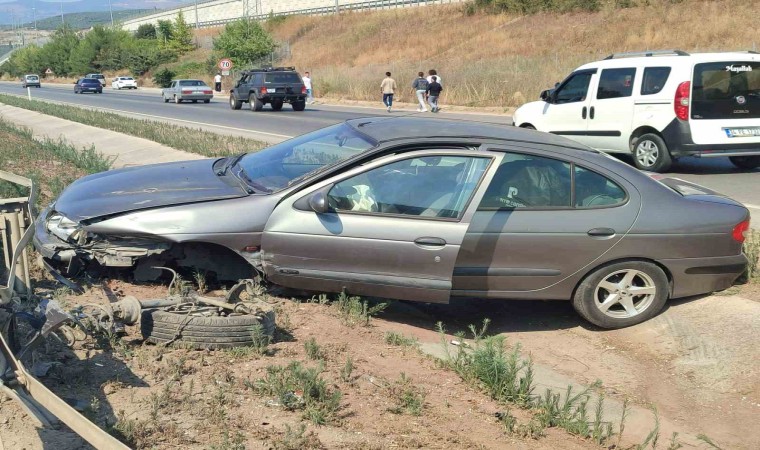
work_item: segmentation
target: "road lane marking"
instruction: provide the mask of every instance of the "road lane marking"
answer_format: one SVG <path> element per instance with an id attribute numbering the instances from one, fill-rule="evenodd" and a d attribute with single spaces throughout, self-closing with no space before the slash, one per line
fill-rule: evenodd
<path id="1" fill-rule="evenodd" d="M 37 98 L 38 101 L 43 101 L 81 108 L 95 108 L 102 111 L 133 115 L 151 118 L 184 123 L 195 125 L 205 126 L 243 132 L 248 133 L 252 133 L 288 139 L 295 137 L 295 136 L 274 133 L 228 126 L 176 118 L 155 115 L 115 109 L 98 106 L 80 104 L 50 99 L 43 99 Z M 5 92 L 4 94 L 23 98 L 27 98 L 22 95 Z"/>

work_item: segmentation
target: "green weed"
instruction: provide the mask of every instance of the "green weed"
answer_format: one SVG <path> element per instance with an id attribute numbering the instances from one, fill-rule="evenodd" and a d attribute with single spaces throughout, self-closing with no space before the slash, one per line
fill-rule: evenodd
<path id="1" fill-rule="evenodd" d="M 388 303 L 378 303 L 371 306 L 369 301 L 357 296 L 348 296 L 345 292 L 341 292 L 334 303 L 344 324 L 350 327 L 355 327 L 356 325 L 369 326 L 371 318 L 379 314 L 388 307 Z"/>
<path id="2" fill-rule="evenodd" d="M 391 331 L 385 333 L 385 343 L 389 345 L 408 347 L 417 347 L 418 343 L 417 339 L 405 337 L 403 334 Z"/>
<path id="3" fill-rule="evenodd" d="M 424 407 L 426 393 L 421 389 L 413 384 L 410 378 L 406 377 L 405 373 L 401 373 L 400 379 L 388 385 L 388 390 L 390 397 L 394 399 L 396 403 L 395 407 L 389 409 L 389 411 L 395 414 L 401 414 L 406 413 L 415 416 L 420 416 Z"/>
<path id="4" fill-rule="evenodd" d="M 340 376 L 342 381 L 349 383 L 352 381 L 352 374 L 355 367 L 353 360 L 349 355 L 346 360 L 346 361 L 340 372 Z"/>
<path id="5" fill-rule="evenodd" d="M 317 343 L 315 338 L 312 337 L 304 343 L 304 347 L 307 355 L 309 359 L 316 360 L 320 360 L 324 359 L 324 353 L 320 346 Z"/>

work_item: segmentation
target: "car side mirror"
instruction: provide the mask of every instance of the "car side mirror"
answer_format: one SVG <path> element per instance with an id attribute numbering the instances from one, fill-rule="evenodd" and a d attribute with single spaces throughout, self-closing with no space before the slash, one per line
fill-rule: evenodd
<path id="1" fill-rule="evenodd" d="M 548 90 L 545 90 L 541 91 L 540 95 L 540 99 L 544 101 L 548 101 L 550 97 L 550 90 L 546 89 Z"/>
<path id="2" fill-rule="evenodd" d="M 321 214 L 328 212 L 329 209 L 327 199 L 324 193 L 320 191 L 315 193 L 310 197 L 308 202 L 311 209 L 315 212 Z"/>

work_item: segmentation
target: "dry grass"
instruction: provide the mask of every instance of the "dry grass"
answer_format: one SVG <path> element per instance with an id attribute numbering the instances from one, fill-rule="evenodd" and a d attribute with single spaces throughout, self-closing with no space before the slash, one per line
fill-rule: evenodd
<path id="1" fill-rule="evenodd" d="M 318 96 L 377 101 L 380 80 L 389 69 L 402 87 L 409 86 L 417 71 L 436 68 L 443 78 L 445 87 L 444 103 L 483 106 L 516 106 L 537 96 L 541 90 L 560 80 L 574 67 L 614 52 L 648 49 L 677 48 L 685 50 L 731 50 L 756 48 L 760 41 L 756 32 L 756 2 L 751 0 L 686 1 L 650 0 L 651 5 L 621 10 L 608 7 L 597 13 L 539 14 L 531 16 L 495 15 L 480 13 L 467 16 L 461 4 L 353 13 L 322 17 L 292 17 L 269 26 L 276 39 L 290 43 L 292 57 L 283 63 L 312 72 Z M 402 91 L 401 100 L 410 99 L 411 89 Z"/>

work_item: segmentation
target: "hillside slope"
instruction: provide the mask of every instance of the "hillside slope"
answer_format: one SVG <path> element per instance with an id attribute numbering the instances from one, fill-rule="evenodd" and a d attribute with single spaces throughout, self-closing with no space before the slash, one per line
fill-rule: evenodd
<path id="1" fill-rule="evenodd" d="M 291 57 L 281 63 L 294 65 L 301 71 L 311 70 L 317 95 L 362 100 L 378 100 L 379 82 L 389 69 L 402 87 L 409 86 L 417 71 L 436 68 L 446 83 L 444 103 L 477 106 L 517 106 L 538 96 L 539 92 L 564 78 L 573 68 L 615 52 L 655 49 L 676 48 L 688 51 L 757 49 L 760 39 L 757 34 L 756 12 L 757 2 L 753 0 L 686 0 L 679 2 L 668 0 L 648 0 L 650 5 L 624 9 L 605 9 L 597 13 L 541 14 L 529 16 L 477 13 L 468 15 L 463 5 L 447 5 L 342 14 L 338 16 L 314 17 L 299 16 L 272 20 L 268 26 L 277 39 L 289 44 Z M 402 93 L 402 100 L 412 100 L 410 89 Z"/>
<path id="2" fill-rule="evenodd" d="M 84 12 L 68 13 L 64 14 L 64 22 L 75 29 L 88 29 L 94 25 L 103 24 L 110 24 L 110 11 L 93 11 L 91 12 Z M 41 30 L 54 30 L 61 26 L 61 17 L 58 15 L 39 20 L 37 22 L 37 28 Z M 133 9 L 129 10 L 119 10 L 113 12 L 114 17 L 114 21 L 120 21 L 151 10 L 141 9 Z M 33 24 L 26 24 L 30 28 Z"/>

